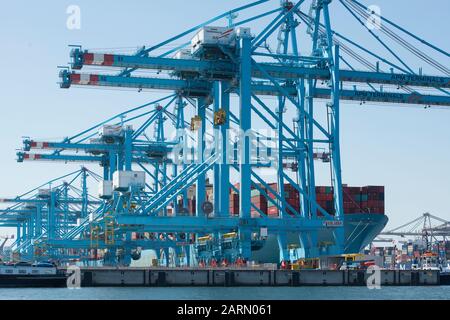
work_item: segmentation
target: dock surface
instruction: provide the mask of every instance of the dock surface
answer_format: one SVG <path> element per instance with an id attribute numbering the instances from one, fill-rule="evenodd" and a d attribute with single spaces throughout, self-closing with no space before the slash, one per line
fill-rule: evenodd
<path id="1" fill-rule="evenodd" d="M 331 271 L 327 270 L 301 270 L 297 271 L 289 270 L 243 269 L 194 269 L 188 268 L 184 269 L 164 268 L 101 268 L 81 268 L 81 287 L 113 287 L 117 286 L 130 287 L 180 287 L 197 286 L 208 287 L 269 286 L 275 287 L 288 286 L 367 286 L 368 281 L 372 274 L 362 270 Z M 384 286 L 433 286 L 440 285 L 441 276 L 439 271 L 381 270 L 379 285 Z"/>

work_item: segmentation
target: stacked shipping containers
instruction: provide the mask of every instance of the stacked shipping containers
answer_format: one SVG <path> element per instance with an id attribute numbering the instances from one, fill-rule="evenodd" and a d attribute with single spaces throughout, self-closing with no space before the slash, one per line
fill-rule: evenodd
<path id="1" fill-rule="evenodd" d="M 385 214 L 385 188 L 382 186 L 369 186 L 361 188 L 361 206 L 366 212 L 371 213 L 376 213 Z M 365 201 L 367 198 L 367 204 Z"/>
<path id="2" fill-rule="evenodd" d="M 351 187 L 343 185 L 343 196 L 344 210 L 345 214 L 370 213 L 381 214 L 385 214 L 384 191 L 384 186 Z M 252 187 L 251 194 L 251 202 L 259 211 L 252 206 L 251 211 L 252 217 L 259 217 L 261 212 L 271 217 L 279 217 L 279 211 L 274 202 L 278 203 L 277 197 L 269 190 L 261 186 L 257 189 Z M 318 205 L 333 215 L 335 213 L 334 202 L 334 191 L 332 187 L 320 186 L 316 188 L 316 197 Z M 287 204 L 286 209 L 288 214 L 293 215 L 297 214 L 293 210 L 300 212 L 300 196 L 298 191 L 289 183 L 284 186 L 285 199 Z M 230 198 L 229 209 L 231 215 L 239 215 L 239 194 L 230 188 Z M 191 214 L 195 213 L 195 198 L 189 200 L 189 211 Z M 278 184 L 269 184 L 270 188 L 278 193 Z M 235 188 L 239 190 L 239 184 L 235 184 Z M 318 216 L 323 216 L 322 212 L 318 211 Z M 259 189 L 264 191 L 263 193 Z"/>
<path id="3" fill-rule="evenodd" d="M 264 194 L 263 194 L 258 190 L 252 190 L 251 193 L 251 203 L 259 210 L 256 210 L 252 205 L 251 212 L 251 216 L 254 217 L 260 217 L 261 215 L 260 210 L 263 214 L 267 214 L 268 210 L 268 201 Z"/>
<path id="4" fill-rule="evenodd" d="M 262 195 L 260 191 L 255 189 L 251 191 L 251 203 L 258 209 L 255 209 L 252 205 L 251 210 L 251 217 L 261 217 L 260 210 L 263 214 L 267 214 L 268 210 L 268 203 L 267 199 L 263 193 Z M 230 214 L 235 216 L 239 214 L 239 194 L 233 192 L 230 196 L 230 203 L 229 207 L 230 211 Z"/>
<path id="5" fill-rule="evenodd" d="M 292 186 L 287 183 L 284 187 L 285 198 L 286 204 L 286 212 L 291 215 L 296 215 L 296 213 L 300 211 L 300 205 L 299 192 Z M 276 217 L 279 216 L 279 211 L 277 206 L 270 200 L 268 203 L 268 213 L 267 211 L 268 216 Z M 276 204 L 278 201 L 277 197 L 271 192 L 267 190 L 267 193 L 271 199 L 275 200 Z M 270 184 L 269 187 L 278 193 L 278 184 Z"/>
<path id="6" fill-rule="evenodd" d="M 237 215 L 239 215 L 239 194 L 235 193 L 232 193 L 230 196 L 230 204 L 229 206 L 230 210 L 230 214 L 234 216 Z"/>
<path id="7" fill-rule="evenodd" d="M 334 191 L 332 187 L 326 187 L 322 186 L 320 187 L 316 187 L 316 200 L 319 206 L 321 207 L 328 212 L 328 213 L 333 214 L 335 213 L 334 200 Z M 317 211 L 317 215 L 319 216 L 323 216 L 322 211 L 321 213 L 318 209 Z"/>
<path id="8" fill-rule="evenodd" d="M 342 189 L 344 210 L 345 214 L 370 213 L 381 214 L 385 214 L 385 208 L 384 195 L 385 191 L 383 186 L 351 187 L 344 185 Z M 333 214 L 335 213 L 334 202 L 334 191 L 332 187 L 316 187 L 316 195 L 318 204 L 329 213 Z M 317 212 L 319 216 L 323 215 L 319 212 Z"/>

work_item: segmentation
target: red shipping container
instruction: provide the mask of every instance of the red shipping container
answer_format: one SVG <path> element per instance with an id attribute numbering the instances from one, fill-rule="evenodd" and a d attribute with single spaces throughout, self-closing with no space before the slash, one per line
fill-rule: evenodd
<path id="1" fill-rule="evenodd" d="M 268 206 L 268 210 L 267 212 L 269 216 L 277 216 L 279 215 L 279 211 L 277 207 L 273 206 L 269 207 Z"/>

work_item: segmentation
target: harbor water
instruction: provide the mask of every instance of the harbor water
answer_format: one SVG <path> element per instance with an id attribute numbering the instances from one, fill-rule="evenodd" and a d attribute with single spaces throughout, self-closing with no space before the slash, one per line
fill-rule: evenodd
<path id="1" fill-rule="evenodd" d="M 365 287 L 301 287 L 291 288 L 287 287 L 279 288 L 262 287 L 256 289 L 255 287 L 215 288 L 118 288 L 48 289 L 1 289 L 0 299 L 5 300 L 181 300 L 222 300 L 226 299 L 263 301 L 268 299 L 273 300 L 450 300 L 450 286 L 430 287 L 381 287 L 381 289 L 369 289 Z"/>

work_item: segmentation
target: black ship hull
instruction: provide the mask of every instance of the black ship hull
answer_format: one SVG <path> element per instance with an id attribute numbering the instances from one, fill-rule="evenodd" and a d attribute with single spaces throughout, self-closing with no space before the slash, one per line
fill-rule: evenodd
<path id="1" fill-rule="evenodd" d="M 67 279 L 65 275 L 0 275 L 0 288 L 60 288 L 67 287 Z"/>

